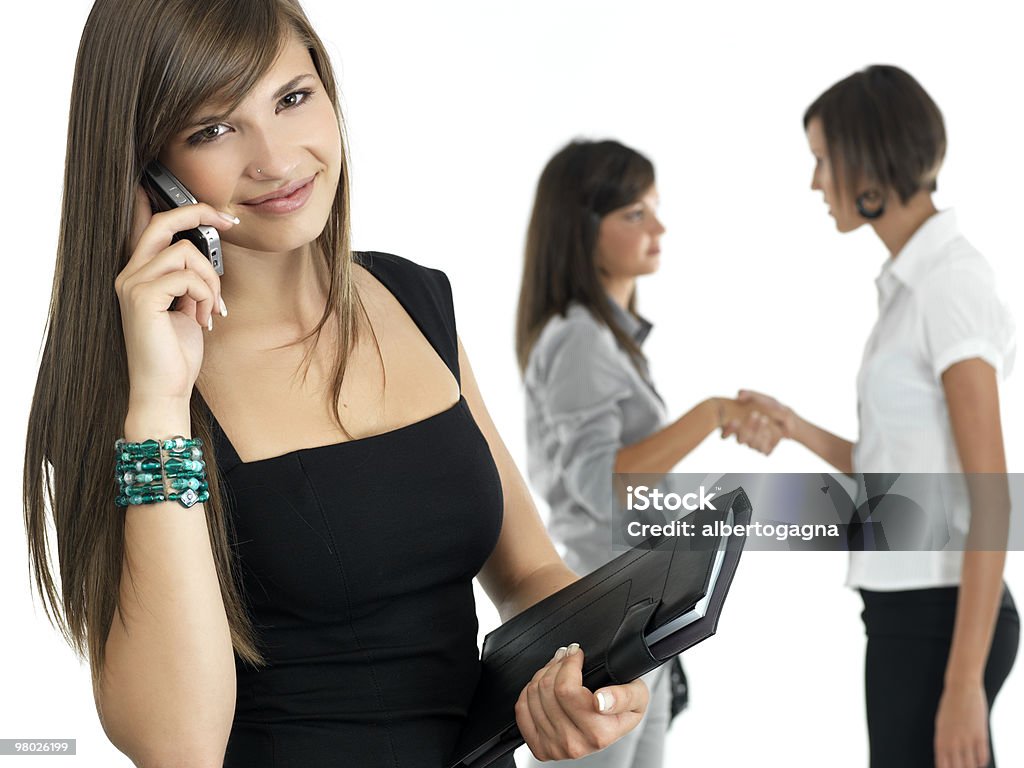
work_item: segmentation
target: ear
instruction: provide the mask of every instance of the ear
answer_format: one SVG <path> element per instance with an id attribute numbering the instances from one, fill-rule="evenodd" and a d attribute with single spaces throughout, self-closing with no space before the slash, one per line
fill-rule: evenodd
<path id="1" fill-rule="evenodd" d="M 871 188 L 859 194 L 855 201 L 858 213 L 864 218 L 870 220 L 877 220 L 884 214 L 888 195 L 876 188 Z"/>

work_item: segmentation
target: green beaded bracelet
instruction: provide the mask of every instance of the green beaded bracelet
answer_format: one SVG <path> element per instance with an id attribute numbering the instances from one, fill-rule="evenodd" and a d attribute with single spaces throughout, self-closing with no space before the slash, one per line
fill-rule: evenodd
<path id="1" fill-rule="evenodd" d="M 157 503 L 168 500 L 177 501 L 186 508 L 209 500 L 209 488 L 206 478 L 201 439 L 177 436 L 159 441 L 150 439 L 136 444 L 119 438 L 115 444 L 116 459 L 115 476 L 119 491 L 114 504 L 122 506 Z"/>

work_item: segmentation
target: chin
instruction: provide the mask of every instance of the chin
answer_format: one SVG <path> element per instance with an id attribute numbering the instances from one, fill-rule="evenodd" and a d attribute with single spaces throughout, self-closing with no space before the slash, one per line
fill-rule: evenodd
<path id="1" fill-rule="evenodd" d="M 837 231 L 844 234 L 852 232 L 858 229 L 866 223 L 864 220 L 850 221 L 846 221 L 842 222 L 837 219 L 836 224 Z"/>
<path id="2" fill-rule="evenodd" d="M 254 251 L 274 253 L 284 253 L 293 251 L 315 242 L 324 230 L 324 223 L 319 226 L 300 225 L 289 227 L 279 227 L 274 231 L 263 233 L 253 233 L 249 236 L 233 237 L 225 242 L 233 246 Z"/>

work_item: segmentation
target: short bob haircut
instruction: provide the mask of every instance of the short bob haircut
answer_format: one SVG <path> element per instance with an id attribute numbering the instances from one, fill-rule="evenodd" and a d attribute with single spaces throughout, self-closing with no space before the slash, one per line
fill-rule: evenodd
<path id="1" fill-rule="evenodd" d="M 917 81 L 902 69 L 889 65 L 872 65 L 836 83 L 818 97 L 806 110 L 803 120 L 805 130 L 814 118 L 821 120 L 828 149 L 828 154 L 839 194 L 852 200 L 872 187 L 883 194 L 895 193 L 904 204 L 920 190 L 936 191 L 937 176 L 946 152 L 946 136 L 943 118 L 937 105 Z"/>

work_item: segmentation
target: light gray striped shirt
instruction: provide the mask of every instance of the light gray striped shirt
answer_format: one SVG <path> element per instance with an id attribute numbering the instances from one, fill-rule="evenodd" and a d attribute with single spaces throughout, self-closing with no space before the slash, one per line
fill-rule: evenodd
<path id="1" fill-rule="evenodd" d="M 579 304 L 571 304 L 565 317 L 555 316 L 544 327 L 530 355 L 525 375 L 528 461 L 527 468 L 531 483 L 550 507 L 549 531 L 555 540 L 565 546 L 565 562 L 576 572 L 584 575 L 612 559 L 612 479 L 617 452 L 624 446 L 640 441 L 664 426 L 667 420 L 664 404 L 653 386 L 645 363 L 642 376 L 635 368 L 628 353 L 618 345 L 610 329 Z M 651 324 L 609 301 L 614 317 L 624 331 L 641 344 L 651 329 Z"/>

